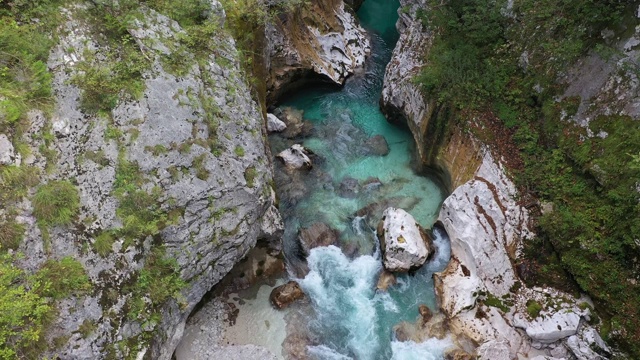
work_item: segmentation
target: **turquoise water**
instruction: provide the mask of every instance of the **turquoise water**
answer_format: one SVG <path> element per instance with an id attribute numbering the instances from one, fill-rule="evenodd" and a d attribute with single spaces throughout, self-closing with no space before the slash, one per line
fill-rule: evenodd
<path id="1" fill-rule="evenodd" d="M 361 360 L 394 359 L 440 359 L 449 341 L 432 339 L 422 344 L 394 341 L 392 327 L 403 321 L 414 322 L 418 315 L 418 305 L 425 304 L 435 310 L 435 300 L 431 275 L 445 267 L 450 253 L 447 235 L 434 231 L 437 252 L 433 260 L 414 275 L 399 275 L 397 284 L 387 292 L 376 292 L 376 285 L 382 266 L 374 229 L 384 209 L 389 206 L 401 207 L 410 213 L 424 228 L 432 228 L 445 194 L 433 178 L 415 173 L 411 167 L 412 137 L 407 129 L 389 124 L 378 109 L 384 71 L 398 36 L 395 26 L 399 1 L 367 0 L 358 14 L 363 25 L 371 34 L 372 52 L 363 72 L 352 76 L 341 90 L 311 89 L 282 100 L 281 107 L 292 107 L 304 111 L 304 119 L 314 123 L 311 136 L 301 139 L 288 140 L 276 135 L 271 136 L 272 151 L 277 153 L 297 142 L 315 152 L 313 169 L 309 172 L 298 172 L 286 175 L 284 168 L 276 168 L 276 186 L 285 223 L 284 250 L 291 276 L 297 279 L 311 299 L 314 311 L 309 317 L 308 325 L 315 341 L 306 348 L 315 359 L 357 359 Z M 331 246 L 313 249 L 305 262 L 297 242 L 298 229 L 321 220 L 340 233 L 340 247 Z M 369 155 L 364 142 L 376 135 L 383 135 L 390 147 L 387 156 Z M 350 178 L 357 180 L 357 190 L 346 195 L 340 184 Z M 365 187 L 365 180 L 375 178 L 378 184 Z M 364 213 L 357 211 L 368 206 L 370 210 Z"/>

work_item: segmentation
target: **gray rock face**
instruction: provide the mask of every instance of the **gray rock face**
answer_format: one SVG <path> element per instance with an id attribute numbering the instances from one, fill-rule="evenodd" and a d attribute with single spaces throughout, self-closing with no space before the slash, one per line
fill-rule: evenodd
<path id="1" fill-rule="evenodd" d="M 383 213 L 383 217 L 378 227 L 378 235 L 383 252 L 383 260 L 385 269 L 394 272 L 404 272 L 422 266 L 432 253 L 432 242 L 430 238 L 410 214 L 401 209 L 393 208 L 387 208 Z"/>
<path id="2" fill-rule="evenodd" d="M 30 270 L 37 269 L 46 259 L 72 256 L 82 263 L 93 285 L 93 291 L 86 295 L 58 302 L 59 315 L 48 338 L 69 337 L 54 355 L 61 359 L 99 359 L 107 353 L 107 347 L 114 345 L 115 357 L 169 359 L 181 336 L 187 316 L 201 299 L 255 244 L 259 237 L 277 239 L 282 232 L 282 223 L 274 203 L 271 186 L 272 173 L 263 136 L 266 132 L 259 107 L 253 100 L 241 72 L 234 41 L 222 31 L 216 37 L 218 51 L 196 66 L 195 60 L 185 75 L 177 76 L 164 69 L 159 56 L 169 54 L 185 58 L 187 62 L 195 57 L 188 53 L 173 54 L 172 49 L 181 49 L 177 41 L 183 30 L 173 20 L 149 10 L 130 24 L 130 31 L 152 65 L 144 75 L 145 94 L 136 100 L 120 100 L 108 118 L 85 113 L 80 106 L 81 90 L 69 81 L 78 71 L 78 62 L 93 60 L 84 56 L 90 53 L 101 59 L 108 51 L 77 16 L 77 8 L 63 11 L 66 20 L 59 43 L 52 51 L 48 64 L 54 76 L 53 86 L 57 104 L 52 119 L 47 119 L 40 113 L 30 113 L 31 127 L 28 133 L 37 133 L 50 124 L 55 136 L 50 149 L 58 155 L 50 164 L 39 151 L 42 141 L 28 136 L 23 139 L 31 148 L 33 155 L 26 162 L 40 168 L 51 167 L 44 180 L 74 179 L 80 196 L 81 211 L 72 225 L 50 229 L 47 246 L 31 212 L 31 206 L 26 200 L 19 217 L 28 228 L 19 250 L 26 255 L 21 265 Z M 114 239 L 112 251 L 100 257 L 94 249 L 97 236 L 105 231 L 122 228 L 124 221 L 117 213 L 120 204 L 113 192 L 117 179 L 122 179 L 122 163 L 130 164 L 142 180 L 139 189 L 153 196 L 159 212 L 172 220 L 160 224 L 157 235 L 126 242 L 123 237 Z M 151 250 L 163 245 L 167 257 L 175 259 L 184 288 L 163 303 L 149 307 L 150 298 L 134 299 L 129 289 L 136 284 L 137 272 L 149 262 Z M 216 106 L 217 131 L 207 126 L 208 106 Z M 94 323 L 96 328 L 91 334 L 83 335 L 78 330 L 85 320 Z M 143 300 L 141 312 L 131 313 L 132 302 Z M 221 17 L 220 5 L 214 1 L 211 16 Z"/>
<path id="3" fill-rule="evenodd" d="M 416 14 L 417 9 L 424 9 L 426 5 L 426 0 L 400 0 L 401 7 L 409 11 L 401 11 L 400 16 L 396 25 L 400 34 L 400 38 L 396 44 L 391 60 L 385 71 L 381 102 L 381 108 L 383 112 L 391 121 L 400 122 L 406 121 L 416 136 L 416 130 L 420 127 L 429 110 L 427 104 L 418 87 L 412 80 L 421 70 L 424 65 L 425 51 L 431 47 L 431 38 L 429 33 L 423 26 Z"/>
<path id="4" fill-rule="evenodd" d="M 13 145 L 9 139 L 5 134 L 0 134 L 0 164 L 5 165 L 13 165 L 16 160 L 16 156 Z"/>
<path id="5" fill-rule="evenodd" d="M 289 12 L 269 23 L 265 27 L 267 71 L 269 72 L 267 101 L 272 102 L 285 92 L 314 79 L 342 85 L 346 77 L 362 66 L 370 50 L 369 40 L 365 31 L 358 23 L 355 16 L 342 0 L 314 1 L 298 11 Z"/>

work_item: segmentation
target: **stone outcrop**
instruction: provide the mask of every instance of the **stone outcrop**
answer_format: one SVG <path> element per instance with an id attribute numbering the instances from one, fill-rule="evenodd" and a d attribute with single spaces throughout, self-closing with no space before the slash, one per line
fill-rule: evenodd
<path id="1" fill-rule="evenodd" d="M 292 303 L 304 297 L 304 292 L 296 281 L 290 281 L 285 284 L 279 286 L 273 289 L 269 297 L 271 304 L 278 309 L 282 309 L 288 307 Z"/>
<path id="2" fill-rule="evenodd" d="M 581 331 L 595 331 L 585 323 L 591 317 L 588 308 L 579 304 L 584 301 L 553 289 L 529 288 L 522 284 L 514 270 L 513 263 L 521 251 L 522 242 L 533 236 L 528 226 L 529 212 L 516 202 L 517 193 L 513 184 L 506 176 L 501 167 L 486 150 L 474 179 L 457 188 L 445 201 L 439 215 L 439 221 L 450 236 L 452 259 L 445 270 L 434 275 L 437 296 L 441 309 L 449 321 L 449 326 L 453 334 L 481 345 L 475 350 L 481 358 L 502 359 L 527 358 L 531 354 L 545 353 L 550 356 L 568 356 L 574 352 L 569 345 L 569 339 Z M 533 302 L 540 308 L 536 311 L 528 310 Z"/>
<path id="3" fill-rule="evenodd" d="M 339 233 L 324 223 L 320 222 L 316 222 L 310 226 L 299 230 L 298 236 L 298 240 L 304 255 L 308 256 L 313 248 L 332 245 L 337 245 Z"/>
<path id="4" fill-rule="evenodd" d="M 19 154 L 16 154 L 13 145 L 9 139 L 5 134 L 0 134 L 0 165 L 13 165 L 15 164 L 19 165 Z"/>
<path id="5" fill-rule="evenodd" d="M 267 130 L 270 132 L 280 132 L 284 131 L 287 127 L 287 126 L 284 122 L 274 115 L 270 113 L 268 114 L 267 115 Z"/>
<path id="6" fill-rule="evenodd" d="M 358 23 L 353 11 L 341 0 L 329 0 L 325 1 L 313 1 L 304 6 L 285 13 L 265 25 L 266 48 L 265 55 L 268 74 L 267 83 L 267 102 L 272 103 L 284 93 L 311 81 L 323 81 L 339 85 L 358 68 L 362 67 L 370 49 L 369 40 L 365 31 Z"/>
<path id="7" fill-rule="evenodd" d="M 81 211 L 70 225 L 50 227 L 46 237 L 37 225 L 30 201 L 26 198 L 17 204 L 17 221 L 25 226 L 24 240 L 17 251 L 26 255 L 19 264 L 28 271 L 36 270 L 47 260 L 71 256 L 82 264 L 92 284 L 92 292 L 57 301 L 58 314 L 46 339 L 65 339 L 56 350 L 44 355 L 61 359 L 96 359 L 112 351 L 115 358 L 138 358 L 169 359 L 182 335 L 185 321 L 198 302 L 262 237 L 277 239 L 282 235 L 282 224 L 272 196 L 270 156 L 263 139 L 264 120 L 241 73 L 235 42 L 223 32 L 216 35 L 217 51 L 198 63 L 178 42 L 184 32 L 176 22 L 147 8 L 130 25 L 129 31 L 151 64 L 143 75 L 144 89 L 139 99 L 120 99 L 107 117 L 83 111 L 80 101 L 83 92 L 70 80 L 79 73 L 80 64 L 93 65 L 111 51 L 79 17 L 77 7 L 62 12 L 65 19 L 58 45 L 52 50 L 48 65 L 52 73 L 56 105 L 50 120 L 39 112 L 31 112 L 29 134 L 40 134 L 50 128 L 53 137 L 46 145 L 40 136 L 26 136 L 21 140 L 30 147 L 31 154 L 23 163 L 43 170 L 41 182 L 72 179 L 79 194 Z M 122 219 L 119 210 L 122 205 L 114 191 L 133 176 L 137 179 L 133 189 L 153 198 L 154 214 L 164 219 L 152 234 L 129 239 L 114 234 L 112 246 L 99 255 L 95 249 L 98 236 L 108 232 L 115 234 L 131 219 Z M 141 271 L 157 260 L 158 249 L 177 266 L 170 276 L 178 276 L 184 286 L 161 303 L 154 303 L 137 280 Z M 186 73 L 177 76 L 164 68 L 161 58 L 167 54 L 194 62 Z M 208 106 L 216 106 L 215 119 L 220 125 L 216 132 L 207 125 Z M 212 1 L 211 15 L 223 21 L 223 12 L 217 1 Z M 91 323 L 92 332 L 78 330 Z M 46 149 L 57 156 L 45 156 L 41 149 Z"/>
<path id="8" fill-rule="evenodd" d="M 432 253 L 432 241 L 430 237 L 426 232 L 415 220 L 411 215 L 402 209 L 392 208 L 388 208 L 383 212 L 383 216 L 378 226 L 377 233 L 383 252 L 383 261 L 385 269 L 394 272 L 402 272 L 417 268 L 423 265 L 424 263 Z"/>
<path id="9" fill-rule="evenodd" d="M 311 159 L 307 156 L 311 154 L 310 151 L 299 144 L 294 144 L 289 148 L 277 154 L 276 157 L 282 161 L 288 169 L 311 169 L 312 165 Z"/>

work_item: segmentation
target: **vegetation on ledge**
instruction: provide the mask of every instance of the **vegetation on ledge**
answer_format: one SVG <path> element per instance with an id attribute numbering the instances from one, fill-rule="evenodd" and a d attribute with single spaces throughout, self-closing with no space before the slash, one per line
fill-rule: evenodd
<path id="1" fill-rule="evenodd" d="M 524 196 L 530 195 L 553 206 L 553 210 L 538 217 L 537 239 L 527 245 L 553 249 L 557 255 L 528 248 L 526 261 L 537 273 L 536 278 L 543 282 L 554 277 L 549 275 L 552 270 L 566 271 L 582 290 L 592 296 L 604 321 L 601 327 L 602 335 L 633 357 L 640 356 L 640 224 L 640 194 L 638 186 L 640 177 L 640 122 L 624 116 L 600 116 L 584 128 L 565 119 L 575 113 L 580 99 L 568 98 L 558 102 L 565 88 L 558 82 L 559 74 L 567 71 L 570 64 L 589 51 L 608 49 L 599 36 L 606 27 L 616 29 L 629 3 L 616 1 L 516 0 L 509 9 L 506 1 L 474 0 L 470 1 L 452 0 L 444 3 L 432 0 L 429 11 L 420 11 L 419 15 L 424 24 L 435 32 L 434 43 L 427 56 L 427 66 L 416 80 L 430 99 L 453 110 L 448 124 L 457 122 L 490 144 L 499 135 L 519 150 L 510 169 Z M 534 316 L 539 310 L 531 305 L 530 315 Z M 499 127 L 489 126 L 498 119 Z M 558 286 L 557 280 L 547 282 Z"/>

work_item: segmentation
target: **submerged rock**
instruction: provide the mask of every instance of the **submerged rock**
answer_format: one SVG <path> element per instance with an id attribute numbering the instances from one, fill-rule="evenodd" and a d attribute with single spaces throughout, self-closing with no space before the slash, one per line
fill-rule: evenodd
<path id="1" fill-rule="evenodd" d="M 284 123 L 285 127 L 281 133 L 282 136 L 287 139 L 292 139 L 300 137 L 305 137 L 310 135 L 313 128 L 313 125 L 308 121 L 303 120 L 304 111 L 290 107 L 285 107 L 283 108 L 278 108 L 274 113 L 275 116 Z"/>
<path id="2" fill-rule="evenodd" d="M 433 313 L 426 305 L 422 304 L 420 305 L 419 306 L 419 313 L 421 317 L 422 323 L 423 324 L 425 324 L 430 321 L 433 317 Z"/>
<path id="3" fill-rule="evenodd" d="M 276 157 L 282 160 L 286 167 L 290 169 L 312 169 L 312 164 L 311 160 L 307 155 L 312 153 L 300 144 L 293 144 L 290 148 L 283 151 L 279 153 Z"/>
<path id="4" fill-rule="evenodd" d="M 384 136 L 380 135 L 376 135 L 364 141 L 367 148 L 367 153 L 379 156 L 385 156 L 389 153 L 389 149 L 388 144 Z"/>
<path id="5" fill-rule="evenodd" d="M 358 195 L 359 191 L 359 184 L 358 180 L 351 177 L 347 176 L 340 183 L 338 189 L 339 196 L 345 198 L 354 198 Z"/>
<path id="6" fill-rule="evenodd" d="M 284 122 L 274 115 L 269 113 L 268 115 L 267 113 L 267 130 L 270 132 L 280 132 L 284 131 L 287 127 L 287 126 Z"/>
<path id="7" fill-rule="evenodd" d="M 304 254 L 307 257 L 310 253 L 311 249 L 322 246 L 336 245 L 338 240 L 338 232 L 322 222 L 317 222 L 306 228 L 302 228 L 299 230 L 298 239 Z"/>
<path id="8" fill-rule="evenodd" d="M 387 289 L 391 286 L 395 285 L 397 281 L 395 275 L 392 273 L 386 270 L 384 270 L 380 275 L 377 284 L 377 289 L 383 291 L 387 291 Z"/>
<path id="9" fill-rule="evenodd" d="M 278 309 L 282 309 L 288 307 L 292 303 L 304 297 L 304 292 L 296 281 L 290 281 L 287 283 L 279 286 L 273 289 L 269 297 L 270 301 L 274 307 Z"/>
<path id="10" fill-rule="evenodd" d="M 378 232 L 377 232 L 384 255 L 384 265 L 387 270 L 397 272 L 404 272 L 422 266 L 427 259 L 432 253 L 432 241 L 430 237 L 426 232 L 415 220 L 410 214 L 403 210 L 391 207 L 386 209 L 383 214 L 383 217 L 378 226 Z"/>

